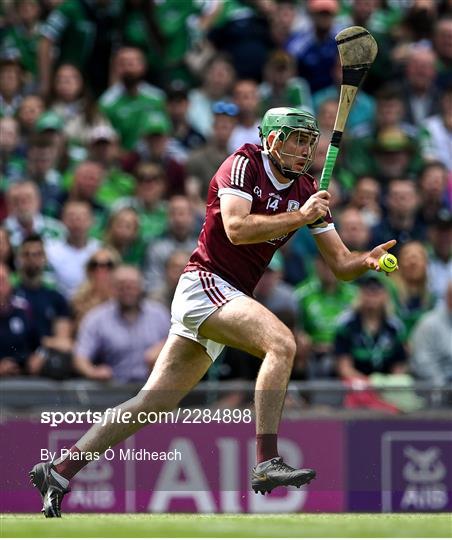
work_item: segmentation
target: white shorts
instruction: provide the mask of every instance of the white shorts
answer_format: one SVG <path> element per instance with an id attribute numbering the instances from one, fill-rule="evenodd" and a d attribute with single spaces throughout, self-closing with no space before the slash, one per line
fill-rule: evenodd
<path id="1" fill-rule="evenodd" d="M 204 271 L 192 271 L 181 274 L 174 296 L 171 308 L 171 327 L 169 333 L 188 338 L 201 344 L 206 350 L 213 362 L 219 356 L 225 345 L 201 337 L 198 333 L 200 325 L 214 312 L 220 307 L 234 298 L 246 295 L 234 287 L 217 275 Z"/>

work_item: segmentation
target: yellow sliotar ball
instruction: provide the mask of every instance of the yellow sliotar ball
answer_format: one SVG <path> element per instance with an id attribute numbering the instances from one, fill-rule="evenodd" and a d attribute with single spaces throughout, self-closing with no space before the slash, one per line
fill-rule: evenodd
<path id="1" fill-rule="evenodd" d="M 380 269 L 384 271 L 389 273 L 394 271 L 396 268 L 398 263 L 397 258 L 393 255 L 389 253 L 386 253 L 379 258 L 378 262 Z"/>

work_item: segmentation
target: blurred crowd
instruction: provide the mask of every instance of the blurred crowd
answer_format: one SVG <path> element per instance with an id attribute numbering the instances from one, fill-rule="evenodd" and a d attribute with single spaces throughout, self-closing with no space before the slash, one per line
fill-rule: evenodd
<path id="1" fill-rule="evenodd" d="M 229 154 L 246 142 L 259 144 L 258 127 L 264 111 L 273 106 L 294 106 L 314 112 L 322 132 L 311 174 L 318 176 L 321 172 L 338 105 L 341 70 L 334 35 L 346 26 L 361 25 L 370 30 L 379 44 L 379 55 L 353 106 L 331 185 L 333 217 L 342 239 L 351 250 L 363 250 L 395 237 L 400 270 L 391 276 L 369 275 L 355 283 L 338 282 L 320 257 L 311 236 L 302 228 L 274 258 L 256 290 L 255 297 L 293 329 L 299 345 L 293 377 L 302 380 L 341 379 L 351 383 L 392 375 L 402 382 L 420 380 L 443 386 L 452 380 L 452 0 L 1 0 L 0 17 L 0 376 L 84 377 L 101 381 L 145 381 L 169 330 L 172 294 L 202 227 L 207 190 L 212 175 Z M 254 378 L 260 366 L 256 358 L 228 349 L 206 376 L 214 380 Z"/>

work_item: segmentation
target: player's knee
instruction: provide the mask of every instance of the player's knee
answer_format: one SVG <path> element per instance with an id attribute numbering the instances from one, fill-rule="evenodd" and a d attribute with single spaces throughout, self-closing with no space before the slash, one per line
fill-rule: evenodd
<path id="1" fill-rule="evenodd" d="M 286 333 L 280 334 L 277 338 L 274 343 L 274 351 L 279 358 L 291 364 L 292 363 L 296 353 L 296 342 L 292 333 L 288 329 Z"/>
<path id="2" fill-rule="evenodd" d="M 285 355 L 290 361 L 291 365 L 292 365 L 296 352 L 297 345 L 294 337 L 292 333 L 290 331 L 290 334 L 285 338 L 284 343 Z"/>

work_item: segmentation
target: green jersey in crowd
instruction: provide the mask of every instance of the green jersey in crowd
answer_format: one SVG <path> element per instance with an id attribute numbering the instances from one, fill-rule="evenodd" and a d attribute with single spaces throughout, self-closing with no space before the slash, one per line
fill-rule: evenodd
<path id="1" fill-rule="evenodd" d="M 56 54 L 55 61 L 57 65 L 68 63 L 76 66 L 82 74 L 85 82 L 95 96 L 99 96 L 108 86 L 111 55 L 120 41 L 119 28 L 122 10 L 122 0 L 115 0 L 107 3 L 94 0 L 65 0 L 52 11 L 44 24 L 41 32 L 42 36 L 48 39 L 54 46 L 51 52 Z"/>
<path id="2" fill-rule="evenodd" d="M 23 70 L 35 76 L 37 75 L 37 57 L 38 43 L 40 36 L 42 25 L 38 23 L 32 31 L 28 31 L 22 24 L 17 24 L 6 29 L 3 38 L 0 49 L 2 51 L 12 51 L 17 52 L 20 56 L 20 60 Z"/>
<path id="3" fill-rule="evenodd" d="M 167 213 L 167 205 L 166 201 L 158 202 L 151 210 L 147 208 L 135 197 L 127 197 L 116 201 L 110 210 L 114 213 L 123 208 L 132 208 L 137 212 L 140 223 L 140 237 L 146 243 L 155 238 L 165 233 L 167 229 Z"/>
<path id="4" fill-rule="evenodd" d="M 295 289 L 295 293 L 298 299 L 299 305 L 299 327 L 303 329 L 310 337 L 314 344 L 332 344 L 334 340 L 338 317 L 345 309 L 349 308 L 357 293 L 356 285 L 350 283 L 338 282 L 335 290 L 326 292 L 318 278 L 314 276 L 305 281 Z"/>
<path id="5" fill-rule="evenodd" d="M 272 91 L 271 85 L 265 82 L 260 85 L 261 105 L 262 114 L 264 114 L 267 109 L 274 107 L 285 106 L 299 108 L 313 112 L 313 105 L 310 90 L 308 84 L 303 78 L 293 77 L 288 81 L 281 96 L 275 96 Z"/>
<path id="6" fill-rule="evenodd" d="M 111 167 L 107 171 L 99 188 L 94 201 L 106 207 L 111 207 L 114 202 L 123 197 L 131 196 L 135 189 L 135 182 L 134 177 L 128 174 L 120 169 L 115 167 Z M 64 189 L 68 192 L 71 188 L 74 181 L 74 170 L 69 170 L 64 175 L 62 184 Z"/>
<path id="7" fill-rule="evenodd" d="M 157 88 L 145 82 L 141 82 L 138 86 L 136 94 L 129 94 L 122 83 L 117 83 L 107 90 L 101 97 L 99 101 L 100 110 L 109 120 L 114 128 L 118 133 L 121 139 L 121 144 L 124 149 L 129 150 L 133 149 L 139 139 L 141 132 L 143 120 L 146 117 L 147 113 L 165 110 L 165 94 Z"/>
<path id="8" fill-rule="evenodd" d="M 96 29 L 93 19 L 89 16 L 90 10 L 94 9 L 95 3 L 91 0 L 78 1 L 70 0 L 66 0 L 53 10 L 44 24 L 42 30 L 42 35 L 59 45 L 59 63 L 69 63 L 74 65 L 81 69 L 92 53 L 95 40 Z M 119 19 L 122 7 L 122 0 L 115 0 L 104 7 L 112 17 Z"/>

